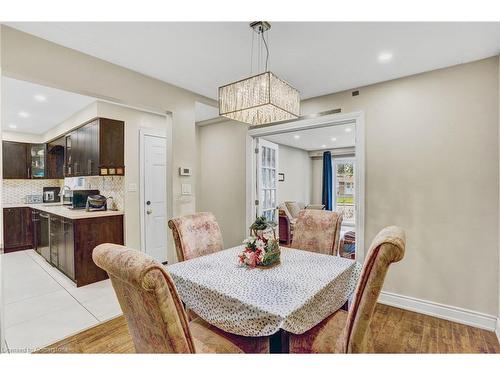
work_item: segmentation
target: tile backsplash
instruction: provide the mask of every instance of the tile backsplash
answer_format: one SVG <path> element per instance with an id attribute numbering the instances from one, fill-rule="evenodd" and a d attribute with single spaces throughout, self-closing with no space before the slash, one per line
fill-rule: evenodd
<path id="1" fill-rule="evenodd" d="M 101 194 L 107 197 L 113 197 L 117 209 L 124 210 L 124 176 L 95 176 L 91 177 L 76 177 L 61 179 L 42 179 L 38 180 L 22 179 L 3 179 L 2 201 L 3 205 L 22 204 L 26 203 L 26 195 L 43 195 L 43 187 L 63 187 L 65 184 L 73 190 L 94 189 L 99 190 Z"/>
<path id="2" fill-rule="evenodd" d="M 66 185 L 73 190 L 95 189 L 99 190 L 101 195 L 108 197 L 112 197 L 119 211 L 124 209 L 124 176 L 93 176 L 91 177 L 68 177 L 64 179 L 63 185 Z"/>
<path id="3" fill-rule="evenodd" d="M 25 199 L 27 195 L 43 195 L 43 187 L 62 187 L 63 183 L 63 179 L 39 179 L 41 180 L 33 179 L 3 179 L 2 202 L 4 204 L 22 204 L 27 203 Z"/>

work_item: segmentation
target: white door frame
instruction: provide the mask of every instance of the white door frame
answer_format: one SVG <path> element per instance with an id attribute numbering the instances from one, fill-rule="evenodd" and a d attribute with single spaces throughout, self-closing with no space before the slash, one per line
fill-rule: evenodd
<path id="1" fill-rule="evenodd" d="M 144 144 L 144 135 L 165 138 L 166 142 L 166 183 L 167 191 L 165 192 L 165 196 L 167 219 L 172 217 L 172 157 L 171 116 L 167 113 L 166 120 L 167 124 L 166 129 L 161 129 L 139 128 L 139 193 L 140 229 L 140 237 L 141 251 L 145 252 L 145 206 L 144 202 L 145 198 L 144 193 L 144 163 L 145 159 Z M 168 246 L 170 242 L 167 234 L 167 242 L 166 246 L 168 255 Z M 165 228 L 168 234 L 168 228 Z M 172 260 L 166 259 L 170 262 Z"/>
<path id="2" fill-rule="evenodd" d="M 298 120 L 286 123 L 282 123 L 275 125 L 258 128 L 253 128 L 248 130 L 246 140 L 246 227 L 248 228 L 253 221 L 252 206 L 255 199 L 255 175 L 254 138 L 269 135 L 338 125 L 351 124 L 355 124 L 355 155 L 356 165 L 355 174 L 356 226 L 356 239 L 357 243 L 356 252 L 356 260 L 362 263 L 365 255 L 365 143 L 365 123 L 363 110 L 358 112 L 334 114 Z"/>

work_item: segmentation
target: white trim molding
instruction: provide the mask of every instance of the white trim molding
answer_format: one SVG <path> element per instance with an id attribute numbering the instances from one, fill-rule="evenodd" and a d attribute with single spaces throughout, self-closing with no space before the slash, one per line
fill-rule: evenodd
<path id="1" fill-rule="evenodd" d="M 497 317 L 496 323 L 496 327 L 495 331 L 497 338 L 500 344 L 500 317 Z"/>
<path id="2" fill-rule="evenodd" d="M 451 321 L 491 331 L 496 331 L 498 336 L 498 319 L 494 316 L 478 312 L 461 308 L 424 300 L 382 291 L 377 302 L 395 307 L 440 318 Z"/>

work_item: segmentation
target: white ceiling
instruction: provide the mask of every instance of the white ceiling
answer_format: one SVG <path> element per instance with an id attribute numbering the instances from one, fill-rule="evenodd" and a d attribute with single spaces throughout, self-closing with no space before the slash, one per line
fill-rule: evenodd
<path id="1" fill-rule="evenodd" d="M 330 149 L 355 146 L 355 132 L 354 125 L 348 125 L 339 125 L 299 131 L 266 136 L 262 137 L 265 139 L 272 142 L 305 150 L 310 151 L 326 149 Z"/>
<path id="2" fill-rule="evenodd" d="M 96 100 L 96 99 L 23 81 L 2 77 L 2 99 L 1 104 L 2 108 L 2 128 L 4 131 L 36 134 L 41 134 L 65 120 L 75 113 Z M 42 95 L 46 100 L 42 102 L 35 100 L 36 95 Z M 19 116 L 20 112 L 24 112 L 28 117 Z M 9 126 L 14 125 L 18 127 L 14 129 Z"/>
<path id="3" fill-rule="evenodd" d="M 500 23 L 353 23 L 273 22 L 269 36 L 271 49 L 270 69 L 300 90 L 302 99 L 353 88 L 497 55 L 500 51 Z M 211 98 L 216 98 L 218 86 L 243 78 L 250 74 L 251 32 L 246 22 L 139 23 L 122 23 L 114 22 L 92 23 L 85 22 L 71 23 L 22 23 L 7 23 L 13 27 L 190 90 Z M 392 53 L 393 60 L 383 63 L 378 61 L 379 53 Z"/>

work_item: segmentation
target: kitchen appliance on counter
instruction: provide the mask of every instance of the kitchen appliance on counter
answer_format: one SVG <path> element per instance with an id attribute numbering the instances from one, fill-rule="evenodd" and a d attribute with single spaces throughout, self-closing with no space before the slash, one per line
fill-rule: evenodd
<path id="1" fill-rule="evenodd" d="M 97 190 L 73 190 L 72 203 L 70 208 L 73 209 L 85 209 L 87 205 L 87 198 L 92 195 L 99 195 L 101 191 Z"/>
<path id="2" fill-rule="evenodd" d="M 59 196 L 60 191 L 60 187 L 43 187 L 43 202 L 46 203 L 55 203 L 60 202 L 60 194 Z"/>
<path id="3" fill-rule="evenodd" d="M 105 196 L 97 194 L 98 195 L 90 195 L 87 197 L 86 210 L 87 211 L 106 211 L 107 209 L 107 199 Z"/>

